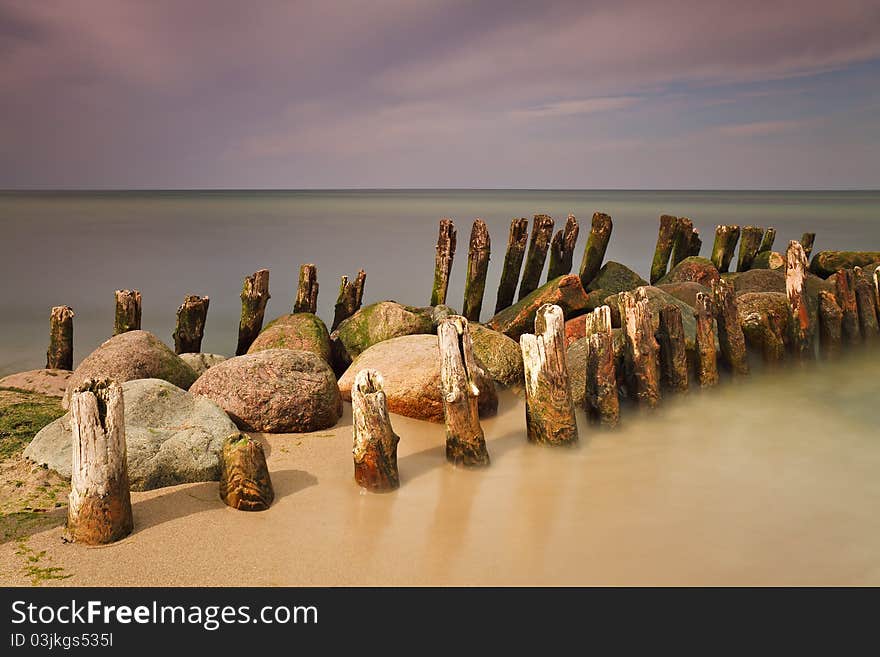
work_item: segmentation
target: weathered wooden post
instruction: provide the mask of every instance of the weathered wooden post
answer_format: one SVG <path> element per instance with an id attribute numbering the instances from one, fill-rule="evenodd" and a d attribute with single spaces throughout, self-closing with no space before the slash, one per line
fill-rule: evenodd
<path id="1" fill-rule="evenodd" d="M 74 311 L 68 306 L 55 306 L 50 313 L 50 338 L 48 347 L 46 369 L 52 369 L 73 370 L 73 323 Z"/>
<path id="2" fill-rule="evenodd" d="M 446 428 L 446 457 L 451 463 L 472 467 L 489 466 L 490 460 L 478 414 L 478 398 L 480 391 L 476 383 L 478 366 L 473 355 L 472 342 L 466 317 L 451 315 L 441 320 L 438 326 L 438 337 L 441 366 L 441 388 Z"/>
<path id="3" fill-rule="evenodd" d="M 360 269 L 354 281 L 349 281 L 348 277 L 343 275 L 337 300 L 335 306 L 334 319 L 332 325 L 331 331 L 335 330 L 339 325 L 343 321 L 354 314 L 361 307 L 366 275 L 364 270 Z"/>
<path id="4" fill-rule="evenodd" d="M 715 341 L 715 331 L 713 327 L 715 314 L 712 301 L 709 295 L 698 291 L 696 298 L 696 306 L 695 310 L 696 330 L 695 341 L 696 369 L 697 379 L 701 387 L 709 387 L 718 384 L 717 355 Z"/>
<path id="5" fill-rule="evenodd" d="M 841 350 L 843 313 L 833 293 L 827 290 L 821 290 L 818 294 L 820 341 L 820 349 L 825 358 L 834 358 L 838 356 Z"/>
<path id="6" fill-rule="evenodd" d="M 503 265 L 502 273 L 499 285 L 495 310 L 495 314 L 512 305 L 519 280 L 522 263 L 528 238 L 528 220 L 524 218 L 513 218 L 511 222 L 508 242 Z"/>
<path id="7" fill-rule="evenodd" d="M 702 246 L 702 240 L 698 231 L 695 227 L 692 231 L 690 244 L 690 248 L 687 255 L 690 256 L 699 256 Z"/>
<path id="8" fill-rule="evenodd" d="M 548 281 L 571 272 L 573 261 L 573 254 L 579 233 L 579 223 L 573 214 L 569 214 L 565 226 L 554 235 L 550 246 L 550 258 L 548 268 Z"/>
<path id="9" fill-rule="evenodd" d="M 528 253 L 526 257 L 519 289 L 518 300 L 521 300 L 537 288 L 546 259 L 549 243 L 553 234 L 554 220 L 546 214 L 534 215 Z"/>
<path id="10" fill-rule="evenodd" d="M 588 348 L 586 367 L 586 393 L 585 397 L 587 414 L 590 421 L 613 429 L 619 422 L 619 404 L 614 351 L 612 334 L 610 330 L 594 333 L 588 337 Z"/>
<path id="11" fill-rule="evenodd" d="M 764 234 L 763 238 L 757 252 L 758 254 L 771 251 L 776 237 L 776 229 L 773 227 L 768 227 Z"/>
<path id="12" fill-rule="evenodd" d="M 718 338 L 721 354 L 724 361 L 735 375 L 747 375 L 749 371 L 745 339 L 739 319 L 735 293 L 733 285 L 724 279 L 712 282 L 713 303 L 715 308 Z"/>
<path id="13" fill-rule="evenodd" d="M 353 450 L 355 479 L 360 486 L 366 489 L 377 492 L 394 490 L 400 486 L 397 458 L 397 446 L 400 438 L 394 433 L 387 410 L 386 396 L 383 388 L 384 382 L 378 370 L 364 369 L 356 374 L 351 393 L 352 401 L 354 445 Z"/>
<path id="14" fill-rule="evenodd" d="M 763 233 L 763 228 L 755 226 L 746 226 L 742 228 L 737 269 L 738 272 L 748 271 L 752 266 L 753 261 L 762 241 Z"/>
<path id="15" fill-rule="evenodd" d="M 854 287 L 854 278 L 852 270 L 843 269 L 836 272 L 833 277 L 835 285 L 835 295 L 842 312 L 842 333 L 845 344 L 852 345 L 860 343 L 862 339 L 856 297 Z"/>
<path id="16" fill-rule="evenodd" d="M 877 266 L 874 270 L 872 275 L 874 287 L 875 299 L 876 304 L 878 309 L 878 313 L 880 313 L 880 266 Z"/>
<path id="17" fill-rule="evenodd" d="M 463 315 L 470 321 L 479 321 L 481 312 L 490 257 L 491 243 L 488 229 L 483 219 L 476 219 L 473 224 L 470 239 L 467 270 L 467 275 L 464 292 Z"/>
<path id="18" fill-rule="evenodd" d="M 140 330 L 141 326 L 141 293 L 136 290 L 125 290 L 115 290 L 115 304 L 114 335 L 135 330 Z"/>
<path id="19" fill-rule="evenodd" d="M 622 294 L 623 325 L 626 342 L 626 360 L 629 378 L 629 386 L 631 393 L 641 407 L 652 408 L 658 405 L 660 398 L 658 355 L 659 348 L 654 335 L 652 317 L 647 296 L 643 287 Z"/>
<path id="20" fill-rule="evenodd" d="M 597 212 L 592 217 L 591 229 L 585 248 L 579 274 L 584 289 L 595 278 L 601 268 L 613 228 L 612 217 L 606 214 Z"/>
<path id="21" fill-rule="evenodd" d="M 294 313 L 310 313 L 315 314 L 317 311 L 317 300 L 319 288 L 317 277 L 317 270 L 315 264 L 302 264 L 300 270 L 297 295 L 293 310 Z"/>
<path id="22" fill-rule="evenodd" d="M 804 253 L 808 261 L 812 252 L 816 235 L 815 233 L 811 232 L 804 232 L 800 242 L 804 249 Z"/>
<path id="23" fill-rule="evenodd" d="M 69 497 L 67 531 L 71 540 L 91 545 L 105 544 L 117 541 L 131 533 L 133 527 L 125 436 L 123 394 L 120 384 L 107 379 L 86 381 L 73 392 L 70 404 L 70 418 L 72 433 L 71 491 Z"/>
<path id="24" fill-rule="evenodd" d="M 240 297 L 242 305 L 236 355 L 244 355 L 258 335 L 262 327 L 266 305 L 270 297 L 269 290 L 269 269 L 260 269 L 252 275 L 245 277 Z"/>
<path id="25" fill-rule="evenodd" d="M 560 446 L 573 445 L 578 441 L 578 433 L 570 387 L 565 349 L 563 311 L 558 305 L 545 304 L 538 309 L 535 319 L 535 334 L 524 334 L 519 338 L 523 358 L 526 400 L 526 419 L 528 441 L 538 444 Z"/>
<path id="26" fill-rule="evenodd" d="M 220 460 L 221 470 L 219 484 L 219 497 L 227 505 L 235 509 L 245 511 L 261 511 L 269 508 L 274 499 L 274 492 L 262 444 L 243 433 L 234 433 L 227 437 L 224 443 Z"/>
<path id="27" fill-rule="evenodd" d="M 650 273 L 650 283 L 653 285 L 666 274 L 668 264 L 672 250 L 678 224 L 678 218 L 670 215 L 661 215 L 657 240 Z"/>
<path id="28" fill-rule="evenodd" d="M 661 381 L 669 389 L 680 392 L 685 392 L 688 388 L 688 364 L 684 330 L 681 311 L 676 305 L 666 305 L 660 309 L 659 318 L 659 326 L 656 336 L 659 347 Z"/>
<path id="29" fill-rule="evenodd" d="M 670 269 L 673 268 L 683 260 L 690 255 L 694 233 L 694 228 L 691 220 L 686 217 L 680 217 L 676 224 L 671 255 Z"/>
<path id="30" fill-rule="evenodd" d="M 880 334 L 880 325 L 878 325 L 877 310 L 875 299 L 875 289 L 872 281 L 860 267 L 855 267 L 853 271 L 854 288 L 857 304 L 860 328 L 864 342 L 874 342 Z"/>
<path id="31" fill-rule="evenodd" d="M 712 250 L 711 259 L 718 271 L 722 273 L 728 272 L 730 263 L 732 259 L 740 233 L 740 229 L 738 225 L 716 225 L 715 237 Z"/>
<path id="32" fill-rule="evenodd" d="M 790 313 L 792 337 L 792 347 L 796 355 L 803 359 L 808 359 L 814 356 L 813 342 L 814 330 L 809 313 L 804 285 L 806 272 L 808 264 L 804 249 L 801 243 L 791 240 L 786 253 L 786 290 Z"/>
<path id="33" fill-rule="evenodd" d="M 186 353 L 197 353 L 201 352 L 201 347 L 209 304 L 209 296 L 202 297 L 195 295 L 187 295 L 177 311 L 177 321 L 175 330 L 172 336 L 175 344 L 175 353 L 179 354 Z"/>
<path id="34" fill-rule="evenodd" d="M 434 306 L 446 303 L 447 289 L 456 247 L 456 231 L 453 221 L 447 217 L 440 220 L 438 240 L 436 248 L 434 280 L 430 305 Z"/>
<path id="35" fill-rule="evenodd" d="M 775 251 L 770 250 L 768 251 L 760 251 L 756 255 L 752 262 L 751 269 L 759 269 L 782 270 L 785 266 L 785 259 L 783 255 Z"/>

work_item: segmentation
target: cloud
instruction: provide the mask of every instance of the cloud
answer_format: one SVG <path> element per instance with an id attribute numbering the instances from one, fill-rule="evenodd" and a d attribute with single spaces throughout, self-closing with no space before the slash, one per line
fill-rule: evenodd
<path id="1" fill-rule="evenodd" d="M 816 123 L 811 120 L 777 120 L 775 121 L 757 121 L 745 123 L 731 124 L 720 126 L 717 130 L 720 134 L 735 137 L 758 137 L 790 132 L 802 129 Z"/>
<path id="2" fill-rule="evenodd" d="M 598 112 L 603 112 L 630 107 L 639 101 L 636 97 L 603 97 L 577 100 L 560 101 L 522 110 L 515 110 L 509 113 L 513 118 L 526 119 L 554 118 L 568 116 L 590 114 Z"/>

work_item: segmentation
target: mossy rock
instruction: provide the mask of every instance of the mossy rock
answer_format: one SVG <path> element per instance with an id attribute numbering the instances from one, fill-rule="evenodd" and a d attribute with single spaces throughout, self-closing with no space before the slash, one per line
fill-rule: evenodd
<path id="1" fill-rule="evenodd" d="M 41 429 L 65 414 L 60 398 L 29 391 L 7 388 L 0 390 L 0 458 L 7 458 L 16 454 L 29 444 L 34 437 Z"/>
<path id="2" fill-rule="evenodd" d="M 675 283 L 692 282 L 698 283 L 706 287 L 711 287 L 712 281 L 718 281 L 720 277 L 718 270 L 710 260 L 706 258 L 698 256 L 692 256 L 684 259 L 658 281 L 658 285 Z"/>
<path id="3" fill-rule="evenodd" d="M 785 282 L 785 271 L 766 269 L 751 269 L 747 271 L 739 273 L 733 278 L 732 282 L 736 293 L 741 294 L 751 292 L 780 292 L 785 293 L 786 289 Z"/>
<path id="4" fill-rule="evenodd" d="M 880 252 L 874 251 L 820 251 L 813 256 L 810 266 L 810 272 L 822 278 L 827 278 L 840 269 L 851 269 L 856 266 L 863 267 L 880 263 Z"/>
<path id="5" fill-rule="evenodd" d="M 472 339 L 474 355 L 483 365 L 488 375 L 495 381 L 505 386 L 513 386 L 523 382 L 523 368 L 522 353 L 518 343 L 505 335 L 477 323 L 469 323 L 470 332 Z"/>
<path id="6" fill-rule="evenodd" d="M 544 284 L 515 304 L 499 312 L 486 323 L 489 328 L 503 333 L 516 341 L 524 333 L 534 332 L 534 323 L 537 310 L 546 303 L 558 305 L 566 316 L 571 316 L 585 309 L 589 300 L 577 275 L 568 274 L 556 278 Z"/>
<path id="7" fill-rule="evenodd" d="M 679 300 L 694 308 L 696 307 L 696 298 L 698 293 L 703 293 L 711 296 L 711 289 L 703 285 L 693 281 L 685 281 L 676 283 L 658 284 L 656 287 Z"/>
<path id="8" fill-rule="evenodd" d="M 331 363 L 331 356 L 330 335 L 324 322 L 313 313 L 294 313 L 279 317 L 267 324 L 249 348 L 247 353 L 254 353 L 269 349 L 286 349 L 308 351 L 319 356 L 327 363 Z"/>
<path id="9" fill-rule="evenodd" d="M 612 261 L 608 261 L 602 267 L 597 275 L 586 288 L 587 292 L 603 290 L 607 296 L 634 289 L 641 286 L 647 285 L 647 281 L 642 278 L 639 274 L 622 264 Z"/>
<path id="10" fill-rule="evenodd" d="M 586 389 L 586 361 L 589 348 L 587 338 L 580 338 L 566 348 L 566 357 L 569 375 L 569 382 L 573 400 L 576 408 L 584 408 Z M 616 371 L 618 380 L 622 380 L 624 361 L 625 337 L 621 328 L 612 329 Z"/>

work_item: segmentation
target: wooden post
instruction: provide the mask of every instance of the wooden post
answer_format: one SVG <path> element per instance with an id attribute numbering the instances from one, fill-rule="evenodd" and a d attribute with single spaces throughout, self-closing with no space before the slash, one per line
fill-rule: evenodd
<path id="1" fill-rule="evenodd" d="M 209 296 L 202 297 L 195 295 L 186 295 L 183 304 L 177 309 L 177 322 L 173 337 L 175 348 L 175 353 L 179 354 L 186 353 L 197 353 L 201 352 L 201 347 L 209 304 Z"/>
<path id="2" fill-rule="evenodd" d="M 535 321 L 535 334 L 524 334 L 519 338 L 523 358 L 526 400 L 527 437 L 530 442 L 544 445 L 569 446 L 578 443 L 578 434 L 569 380 L 565 348 L 563 311 L 558 305 L 545 304 L 537 310 Z"/>
<path id="3" fill-rule="evenodd" d="M 820 341 L 820 349 L 825 358 L 834 358 L 838 356 L 841 350 L 843 312 L 837 302 L 833 293 L 827 290 L 821 290 L 818 294 Z"/>
<path id="4" fill-rule="evenodd" d="M 274 500 L 274 492 L 262 444 L 243 433 L 234 433 L 227 437 L 224 443 L 220 461 L 221 469 L 219 485 L 219 497 L 225 504 L 235 509 L 245 511 L 260 511 L 268 509 Z"/>
<path id="5" fill-rule="evenodd" d="M 134 330 L 140 330 L 141 326 L 141 293 L 136 290 L 125 290 L 115 290 L 115 307 L 114 334 L 115 335 Z"/>
<path id="6" fill-rule="evenodd" d="M 692 221 L 686 217 L 681 217 L 677 220 L 673 242 L 673 248 L 671 254 L 671 259 L 670 268 L 674 267 L 690 255 L 694 231 Z"/>
<path id="7" fill-rule="evenodd" d="M 752 269 L 759 269 L 782 270 L 785 266 L 785 259 L 783 255 L 777 252 L 770 250 L 772 251 L 762 251 L 756 254 L 751 266 Z"/>
<path id="8" fill-rule="evenodd" d="M 771 251 L 775 240 L 776 233 L 776 229 L 773 227 L 768 227 L 764 235 L 760 245 L 758 249 L 758 254 Z"/>
<path id="9" fill-rule="evenodd" d="M 878 309 L 878 313 L 880 313 L 880 266 L 877 266 L 874 270 L 872 275 L 874 287 L 875 301 Z"/>
<path id="10" fill-rule="evenodd" d="M 528 238 L 528 220 L 524 218 L 513 218 L 511 222 L 508 242 L 504 260 L 502 273 L 499 285 L 495 310 L 495 314 L 512 305 L 519 280 L 522 263 Z"/>
<path id="11" fill-rule="evenodd" d="M 354 445 L 353 450 L 355 479 L 360 486 L 371 491 L 379 492 L 397 489 L 400 485 L 397 461 L 397 446 L 400 438 L 393 431 L 387 409 L 386 396 L 383 389 L 384 382 L 378 370 L 363 369 L 356 375 L 351 392 L 352 404 Z"/>
<path id="12" fill-rule="evenodd" d="M 601 332 L 606 332 L 611 333 L 612 329 L 610 306 L 606 305 L 602 305 L 585 316 L 585 337 Z"/>
<path id="13" fill-rule="evenodd" d="M 310 313 L 315 314 L 317 311 L 317 301 L 319 286 L 317 279 L 317 270 L 315 264 L 302 264 L 300 271 L 297 295 L 293 310 L 294 313 Z"/>
<path id="14" fill-rule="evenodd" d="M 440 219 L 438 240 L 436 248 L 434 280 L 430 305 L 434 306 L 446 303 L 447 289 L 456 247 L 456 231 L 453 221 L 447 218 Z"/>
<path id="15" fill-rule="evenodd" d="M 737 269 L 738 272 L 748 271 L 752 266 L 753 261 L 762 241 L 763 231 L 762 227 L 752 226 L 746 226 L 742 228 Z"/>
<path id="16" fill-rule="evenodd" d="M 476 219 L 473 224 L 470 239 L 467 272 L 464 293 L 463 314 L 468 320 L 478 322 L 480 318 L 490 257 L 491 243 L 488 229 L 483 219 Z"/>
<path id="17" fill-rule="evenodd" d="M 647 296 L 643 288 L 637 288 L 635 291 L 622 293 L 624 331 L 626 340 L 626 357 L 631 393 L 640 406 L 648 408 L 656 407 L 660 399 L 658 356 L 659 349 L 654 335 L 652 317 Z"/>
<path id="18" fill-rule="evenodd" d="M 667 215 L 661 215 L 656 245 L 650 273 L 650 283 L 653 285 L 666 274 L 667 268 L 671 253 L 678 223 L 678 217 Z"/>
<path id="19" fill-rule="evenodd" d="M 803 246 L 799 242 L 791 240 L 786 253 L 786 291 L 788 300 L 791 324 L 793 352 L 801 358 L 808 359 L 813 357 L 813 339 L 814 331 L 808 309 L 804 284 L 808 263 Z"/>
<path id="20" fill-rule="evenodd" d="M 688 388 L 688 364 L 683 323 L 681 311 L 676 305 L 668 305 L 660 308 L 659 319 L 659 328 L 656 336 L 659 347 L 661 381 L 669 389 L 680 392 L 685 392 Z"/>
<path id="21" fill-rule="evenodd" d="M 334 318 L 331 331 L 335 330 L 339 325 L 343 321 L 354 314 L 361 307 L 366 275 L 364 270 L 360 269 L 354 281 L 349 281 L 348 276 L 342 276 L 340 288 L 337 300 L 335 306 Z"/>
<path id="22" fill-rule="evenodd" d="M 479 367 L 475 361 L 467 319 L 461 316 L 451 315 L 441 320 L 438 326 L 438 336 L 441 366 L 441 382 L 446 430 L 446 457 L 451 463 L 472 467 L 489 466 L 490 460 L 478 414 L 478 398 L 480 391 L 477 385 Z"/>
<path id="23" fill-rule="evenodd" d="M 68 306 L 55 306 L 50 313 L 50 339 L 47 354 L 46 369 L 52 369 L 73 370 L 73 323 L 74 311 Z"/>
<path id="24" fill-rule="evenodd" d="M 844 342 L 849 345 L 858 344 L 862 340 L 857 303 L 854 287 L 853 270 L 843 269 L 834 273 L 835 295 L 842 312 L 842 334 Z"/>
<path id="25" fill-rule="evenodd" d="M 690 248 L 688 252 L 688 256 L 699 256 L 702 246 L 702 241 L 698 230 L 695 227 L 692 231 L 690 244 Z"/>
<path id="26" fill-rule="evenodd" d="M 732 284 L 724 279 L 712 282 L 713 301 L 716 313 L 717 329 L 721 354 L 724 361 L 735 375 L 745 375 L 749 373 L 749 368 L 744 335 L 739 320 L 734 288 Z"/>
<path id="27" fill-rule="evenodd" d="M 716 225 L 715 238 L 712 249 L 711 260 L 720 273 L 728 272 L 730 262 L 732 259 L 740 233 L 740 229 L 738 225 Z"/>
<path id="28" fill-rule="evenodd" d="M 133 526 L 126 449 L 122 387 L 117 383 L 108 379 L 94 380 L 89 379 L 75 389 L 70 401 L 70 420 L 72 432 L 72 460 L 67 529 L 70 539 L 90 546 L 115 542 L 131 533 Z"/>
<path id="29" fill-rule="evenodd" d="M 518 300 L 521 300 L 533 291 L 537 289 L 546 259 L 549 243 L 553 233 L 554 222 L 552 218 L 546 215 L 534 215 L 528 253 L 526 258 L 519 289 Z"/>
<path id="30" fill-rule="evenodd" d="M 591 334 L 588 338 L 589 349 L 587 353 L 586 372 L 586 391 L 585 398 L 587 415 L 591 422 L 600 424 L 609 428 L 617 426 L 619 419 L 619 402 L 612 332 L 608 331 L 601 331 Z"/>
<path id="31" fill-rule="evenodd" d="M 550 259 L 548 267 L 548 281 L 571 272 L 573 261 L 573 254 L 579 233 L 579 226 L 578 222 L 573 214 L 569 214 L 564 228 L 557 231 L 551 242 L 550 249 Z"/>
<path id="32" fill-rule="evenodd" d="M 259 333 L 262 327 L 266 305 L 270 297 L 269 290 L 269 269 L 261 269 L 244 279 L 241 297 L 242 308 L 239 328 L 238 341 L 236 352 L 236 356 L 245 354 Z"/>
<path id="33" fill-rule="evenodd" d="M 812 232 L 804 232 L 800 242 L 804 249 L 805 257 L 809 260 L 811 254 L 813 249 L 816 234 Z"/>
<path id="34" fill-rule="evenodd" d="M 593 215 L 590 233 L 588 238 L 579 272 L 580 279 L 584 289 L 595 278 L 601 268 L 613 228 L 612 217 L 606 214 L 597 212 Z"/>
<path id="35" fill-rule="evenodd" d="M 880 325 L 878 325 L 877 310 L 874 286 L 872 281 L 860 267 L 855 267 L 853 276 L 855 293 L 859 318 L 860 328 L 864 342 L 874 342 L 880 334 Z"/>
<path id="36" fill-rule="evenodd" d="M 715 311 L 710 296 L 699 291 L 696 296 L 696 306 L 695 310 L 696 328 L 695 344 L 696 358 L 696 372 L 698 381 L 702 387 L 709 387 L 718 384 L 717 356 L 715 342 L 715 331 L 713 327 Z"/>

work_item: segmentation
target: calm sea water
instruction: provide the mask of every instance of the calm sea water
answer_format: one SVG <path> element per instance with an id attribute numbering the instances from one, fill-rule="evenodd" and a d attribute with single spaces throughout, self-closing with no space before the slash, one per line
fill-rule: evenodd
<path id="1" fill-rule="evenodd" d="M 186 294 L 208 295 L 211 299 L 203 350 L 229 355 L 235 348 L 242 277 L 264 266 L 271 270 L 268 319 L 291 310 L 300 263 L 316 263 L 320 281 L 319 315 L 330 320 L 341 275 L 367 270 L 364 303 L 387 299 L 423 306 L 429 302 L 438 219 L 447 215 L 457 221 L 459 245 L 447 302 L 460 310 L 466 264 L 467 242 L 473 217 L 487 220 L 493 244 L 483 319 L 492 313 L 510 218 L 547 212 L 560 228 L 569 212 L 582 222 L 575 262 L 577 268 L 593 211 L 611 213 L 615 225 L 607 256 L 647 274 L 660 213 L 690 216 L 702 235 L 706 254 L 717 222 L 776 226 L 779 246 L 809 230 L 817 233 L 815 249 L 861 248 L 880 249 L 880 192 L 514 191 L 361 191 L 0 193 L 0 273 L 5 284 L 0 289 L 0 374 L 44 366 L 49 308 L 65 303 L 75 309 L 75 358 L 77 362 L 109 336 L 112 330 L 114 289 L 135 287 L 143 293 L 143 326 L 170 343 L 176 309 Z"/>

